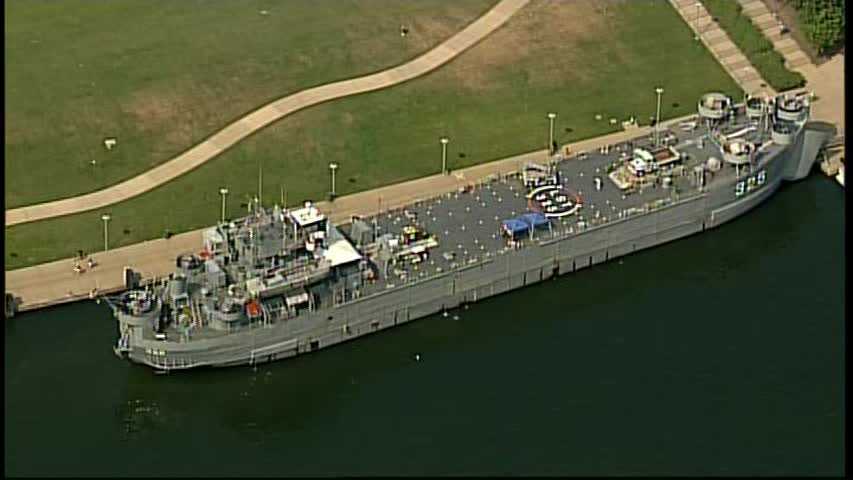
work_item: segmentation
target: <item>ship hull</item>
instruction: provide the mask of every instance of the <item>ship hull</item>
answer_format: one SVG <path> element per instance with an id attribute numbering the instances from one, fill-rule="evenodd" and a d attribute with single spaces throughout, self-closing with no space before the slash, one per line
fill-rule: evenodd
<path id="1" fill-rule="evenodd" d="M 738 178 L 695 196 L 646 213 L 637 214 L 588 229 L 580 234 L 543 241 L 518 250 L 511 250 L 471 265 L 347 302 L 334 308 L 315 311 L 271 326 L 260 326 L 219 339 L 199 340 L 183 344 L 141 340 L 131 346 L 124 356 L 132 361 L 163 370 L 179 370 L 201 367 L 224 367 L 272 362 L 315 351 L 497 295 L 622 257 L 636 251 L 660 245 L 717 227 L 745 214 L 771 197 L 785 181 L 799 180 L 808 174 L 820 147 L 830 134 L 826 132 L 810 135 L 805 128 L 797 142 L 767 160 L 758 168 L 767 176 L 760 186 L 742 195 L 735 194 Z"/>

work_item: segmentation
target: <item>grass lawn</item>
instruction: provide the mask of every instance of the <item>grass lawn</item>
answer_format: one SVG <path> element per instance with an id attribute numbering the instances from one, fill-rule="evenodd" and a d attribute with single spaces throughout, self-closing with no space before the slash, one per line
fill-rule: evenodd
<path id="1" fill-rule="evenodd" d="M 766 81 L 777 91 L 784 91 L 804 85 L 805 79 L 801 74 L 787 69 L 784 64 L 784 57 L 774 49 L 772 42 L 755 26 L 749 18 L 741 13 L 743 7 L 735 0 L 701 0 L 710 14 L 717 19 L 718 23 Z"/>
<path id="2" fill-rule="evenodd" d="M 457 168 L 546 147 L 548 132 L 547 111 L 557 111 L 556 130 L 560 143 L 614 132 L 607 118 L 625 119 L 632 115 L 647 123 L 655 108 L 655 86 L 663 85 L 662 118 L 691 114 L 700 95 L 712 89 L 740 98 L 742 91 L 703 47 L 692 40 L 691 30 L 667 2 L 653 0 L 548 2 L 535 0 L 506 25 L 448 65 L 410 83 L 313 107 L 289 116 L 190 173 L 144 195 L 110 207 L 111 244 L 119 246 L 161 236 L 166 228 L 178 232 L 209 225 L 217 220 L 220 207 L 219 186 L 229 186 L 228 209 L 233 215 L 257 188 L 257 164 L 264 163 L 264 201 L 269 204 L 279 199 L 279 186 L 286 185 L 289 203 L 323 198 L 329 186 L 328 162 L 338 162 L 338 194 L 347 194 L 440 171 L 440 135 L 449 135 L 449 167 Z M 101 210 L 6 228 L 6 268 L 14 268 L 73 255 L 79 249 L 96 252 L 102 244 Z"/>
<path id="3" fill-rule="evenodd" d="M 175 156 L 243 114 L 271 100 L 311 86 L 385 69 L 411 59 L 458 31 L 490 8 L 498 0 L 467 0 L 461 3 L 442 0 L 293 0 L 285 1 L 257 0 L 212 2 L 199 0 L 12 0 L 5 2 L 6 106 L 5 143 L 6 209 L 93 191 L 140 173 Z M 101 142 L 108 136 L 118 137 L 118 148 L 108 152 Z M 404 40 L 399 33 L 401 23 L 412 31 Z"/>

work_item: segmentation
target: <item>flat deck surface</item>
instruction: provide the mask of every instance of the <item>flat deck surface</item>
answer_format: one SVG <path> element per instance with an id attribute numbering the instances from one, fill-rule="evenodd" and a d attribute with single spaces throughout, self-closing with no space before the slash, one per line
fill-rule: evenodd
<path id="1" fill-rule="evenodd" d="M 376 223 L 379 235 L 386 233 L 401 234 L 403 227 L 412 224 L 411 215 L 415 215 L 417 224 L 436 237 L 439 246 L 430 250 L 426 261 L 414 265 L 399 262 L 388 269 L 387 274 L 366 289 L 366 294 L 390 288 L 403 282 L 426 278 L 464 265 L 486 260 L 511 248 L 501 230 L 501 221 L 534 211 L 529 207 L 528 192 L 520 178 L 503 176 L 462 191 L 450 192 L 378 215 L 362 218 L 368 224 Z M 561 218 L 551 218 L 548 226 L 536 228 L 530 237 L 520 237 L 520 243 L 568 235 L 578 235 L 588 228 L 618 220 L 653 203 L 687 198 L 699 194 L 698 188 L 691 183 L 690 174 L 695 166 L 703 164 L 712 156 L 722 160 L 721 150 L 708 140 L 707 129 L 700 127 L 686 133 L 676 128 L 660 131 L 661 138 L 668 133 L 675 137 L 674 148 L 687 159 L 681 161 L 685 174 L 673 177 L 672 187 L 653 186 L 626 194 L 607 176 L 607 168 L 626 152 L 630 156 L 634 148 L 651 148 L 653 140 L 648 134 L 629 141 L 612 144 L 606 154 L 596 149 L 556 162 L 564 188 L 582 196 L 582 207 L 577 213 Z M 709 183 L 722 181 L 735 176 L 735 167 L 725 164 Z M 750 124 L 745 115 L 741 115 L 725 131 L 736 131 Z M 757 130 L 743 137 L 756 142 L 769 138 L 769 133 Z M 784 147 L 773 145 L 766 149 L 766 154 L 772 154 Z M 595 177 L 601 178 L 601 190 L 595 188 Z"/>

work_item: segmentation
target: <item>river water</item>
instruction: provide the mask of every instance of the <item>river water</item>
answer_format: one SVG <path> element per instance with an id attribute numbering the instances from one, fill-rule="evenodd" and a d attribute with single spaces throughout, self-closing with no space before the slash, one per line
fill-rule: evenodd
<path id="1" fill-rule="evenodd" d="M 774 197 L 742 218 L 714 230 L 479 303 L 448 317 L 433 316 L 314 354 L 263 366 L 160 375 L 117 359 L 111 351 L 117 331 L 106 306 L 88 302 L 20 315 L 5 326 L 5 474 L 10 475 L 367 475 L 371 474 L 748 475 L 843 474 L 844 376 L 844 191 L 835 182 L 815 173 L 808 180 L 784 186 Z"/>

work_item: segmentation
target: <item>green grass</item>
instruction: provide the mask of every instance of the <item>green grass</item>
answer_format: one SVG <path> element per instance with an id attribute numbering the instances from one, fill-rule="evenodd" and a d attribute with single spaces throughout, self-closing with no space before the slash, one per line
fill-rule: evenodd
<path id="1" fill-rule="evenodd" d="M 710 14 L 717 19 L 719 25 L 728 35 L 732 41 L 744 54 L 750 62 L 767 82 L 777 91 L 784 91 L 799 87 L 805 84 L 805 79 L 801 74 L 787 69 L 784 64 L 784 57 L 774 49 L 773 45 L 752 22 L 749 18 L 741 13 L 742 7 L 736 0 L 701 0 Z"/>
<path id="2" fill-rule="evenodd" d="M 56 0 L 14 0 L 5 3 L 6 105 L 5 162 L 7 209 L 97 190 L 140 173 L 175 156 L 243 114 L 271 100 L 308 87 L 388 68 L 417 56 L 472 22 L 498 0 L 468 0 L 464 2 L 376 0 L 207 1 L 199 0 Z M 107 152 L 102 143 L 106 136 L 118 137 L 118 149 Z M 404 39 L 398 34 L 401 23 L 410 26 L 412 33 Z"/>
<path id="3" fill-rule="evenodd" d="M 594 2 L 532 3 L 508 24 L 445 67 L 412 82 L 384 90 L 323 104 L 297 113 L 268 128 L 188 174 L 153 191 L 105 209 L 112 214 L 110 240 L 114 247 L 161 236 L 166 228 L 178 232 L 209 225 L 217 220 L 220 208 L 219 187 L 226 184 L 231 191 L 228 208 L 233 215 L 257 188 L 257 167 L 263 161 L 265 203 L 278 201 L 280 185 L 286 185 L 289 203 L 323 198 L 328 188 L 328 162 L 338 161 L 338 194 L 345 194 L 439 172 L 440 166 L 440 135 L 449 135 L 449 167 L 458 168 L 545 147 L 548 133 L 547 111 L 557 111 L 556 129 L 560 143 L 614 132 L 607 118 L 625 119 L 632 115 L 647 122 L 655 108 L 655 86 L 664 86 L 662 117 L 669 118 L 693 112 L 700 94 L 714 89 L 739 98 L 741 90 L 704 48 L 692 41 L 692 31 L 666 2 L 636 0 L 609 7 L 605 18 Z M 101 210 L 6 228 L 6 268 L 14 268 L 73 255 L 79 249 L 96 252 L 102 244 Z"/>

